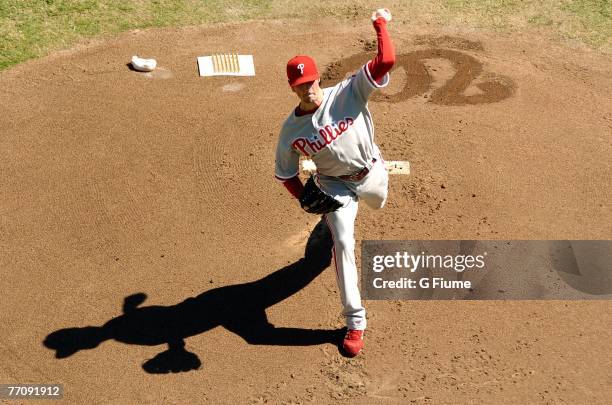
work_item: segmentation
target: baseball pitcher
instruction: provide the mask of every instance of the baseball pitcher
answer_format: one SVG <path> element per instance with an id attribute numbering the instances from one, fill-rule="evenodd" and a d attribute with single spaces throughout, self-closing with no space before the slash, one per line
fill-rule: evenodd
<path id="1" fill-rule="evenodd" d="M 355 258 L 354 225 L 358 208 L 358 201 L 362 200 L 372 208 L 379 209 L 386 204 L 388 185 L 388 173 L 380 151 L 374 140 L 374 129 L 372 116 L 368 108 L 368 98 L 374 91 L 387 85 L 389 81 L 388 73 L 395 61 L 395 51 L 386 28 L 387 22 L 392 19 L 388 9 L 379 9 L 372 14 L 372 22 L 377 35 L 378 45 L 377 55 L 354 74 L 333 87 L 320 88 L 320 77 L 315 61 L 307 56 L 296 56 L 287 62 L 287 73 L 289 85 L 299 100 L 299 104 L 288 116 L 281 129 L 276 152 L 275 176 L 300 203 L 303 209 L 312 214 L 323 214 L 333 237 L 333 252 L 339 291 L 348 330 L 341 346 L 349 356 L 355 356 L 363 349 L 363 334 L 366 327 L 366 312 L 361 302 Z M 317 172 L 303 185 L 298 176 L 300 155 L 311 158 L 317 166 Z"/>

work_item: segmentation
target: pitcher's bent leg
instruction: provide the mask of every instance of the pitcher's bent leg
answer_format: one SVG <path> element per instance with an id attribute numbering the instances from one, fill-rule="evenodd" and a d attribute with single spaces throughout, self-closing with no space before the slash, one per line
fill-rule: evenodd
<path id="1" fill-rule="evenodd" d="M 354 224 L 357 212 L 358 203 L 352 200 L 349 204 L 334 212 L 325 215 L 325 219 L 333 237 L 334 246 L 333 250 L 338 286 L 340 293 L 346 324 L 349 329 L 366 330 L 366 312 L 361 303 L 361 299 L 359 289 L 359 281 L 355 258 Z"/>
<path id="2" fill-rule="evenodd" d="M 364 201 L 368 206 L 374 209 L 379 209 L 383 208 L 387 200 L 388 192 L 388 172 L 383 161 L 377 161 L 369 173 L 355 188 L 356 193 L 360 199 Z"/>

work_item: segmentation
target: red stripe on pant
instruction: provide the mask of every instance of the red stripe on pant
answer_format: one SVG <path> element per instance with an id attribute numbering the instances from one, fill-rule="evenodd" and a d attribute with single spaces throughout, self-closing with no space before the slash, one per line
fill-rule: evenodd
<path id="1" fill-rule="evenodd" d="M 336 251 L 335 246 L 336 244 L 333 230 L 329 223 L 327 218 L 327 214 L 325 214 L 324 217 L 325 221 L 332 236 L 333 244 L 333 249 L 332 247 L 333 252 L 334 262 L 337 279 L 339 279 L 339 273 L 338 269 Z"/>

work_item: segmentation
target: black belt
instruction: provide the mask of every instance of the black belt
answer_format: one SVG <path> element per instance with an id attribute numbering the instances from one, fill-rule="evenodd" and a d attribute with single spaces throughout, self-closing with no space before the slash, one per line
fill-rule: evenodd
<path id="1" fill-rule="evenodd" d="M 345 175 L 337 176 L 339 178 L 346 181 L 351 181 L 356 182 L 361 180 L 368 174 L 370 170 L 368 167 L 364 167 L 364 168 L 354 173 L 349 175 Z M 377 161 L 374 157 L 372 160 L 372 165 Z"/>

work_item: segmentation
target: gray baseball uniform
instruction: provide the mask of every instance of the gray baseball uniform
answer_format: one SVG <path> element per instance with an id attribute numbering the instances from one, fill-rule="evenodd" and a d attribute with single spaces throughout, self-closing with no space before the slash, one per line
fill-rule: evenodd
<path id="1" fill-rule="evenodd" d="M 283 124 L 277 146 L 275 175 L 278 179 L 284 180 L 297 176 L 299 169 L 299 156 L 304 155 L 312 159 L 318 168 L 314 178 L 320 188 L 344 204 L 338 211 L 324 215 L 333 237 L 337 280 L 348 328 L 362 330 L 366 328 L 365 310 L 361 304 L 355 258 L 354 223 L 360 198 L 373 208 L 383 208 L 387 197 L 388 173 L 378 147 L 374 142 L 374 130 L 372 118 L 366 102 L 374 90 L 387 86 L 390 77 L 386 74 L 381 84 L 375 83 L 366 64 L 358 72 L 333 87 L 323 89 L 324 96 L 321 105 L 313 114 L 299 116 L 293 111 Z M 344 180 L 337 177 L 360 173 L 365 167 L 370 171 L 357 181 Z"/>

